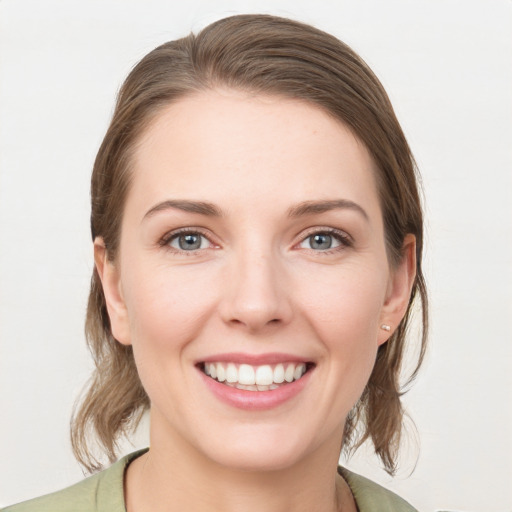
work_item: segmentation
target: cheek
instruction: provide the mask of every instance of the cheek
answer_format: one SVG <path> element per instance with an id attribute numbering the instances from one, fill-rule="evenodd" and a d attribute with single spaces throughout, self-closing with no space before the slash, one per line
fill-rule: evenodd
<path id="1" fill-rule="evenodd" d="M 348 407 L 346 413 L 358 399 L 368 381 L 374 365 L 378 346 L 378 336 L 381 311 L 385 298 L 387 279 L 386 270 L 377 265 L 369 265 L 364 267 L 352 268 L 347 267 L 324 276 L 318 273 L 313 283 L 307 286 L 302 283 L 303 307 L 303 315 L 318 338 L 322 343 L 325 356 L 329 361 L 331 370 L 328 378 L 334 385 L 325 388 L 334 390 L 335 396 L 330 398 L 341 407 Z"/>
<path id="2" fill-rule="evenodd" d="M 124 292 L 130 326 L 131 339 L 138 364 L 150 359 L 159 364 L 175 364 L 183 348 L 197 336 L 203 322 L 202 320 L 210 314 L 214 304 L 213 287 L 204 285 L 210 281 L 196 271 L 192 272 L 185 267 L 175 268 L 157 264 L 152 265 L 145 261 L 132 261 L 124 284 Z M 171 359 L 162 359 L 163 354 L 173 355 Z"/>
<path id="3" fill-rule="evenodd" d="M 384 303 L 387 284 L 387 269 L 377 262 L 372 265 L 370 261 L 367 265 L 352 265 L 348 264 L 340 268 L 328 268 L 321 272 L 305 274 L 315 277 L 310 279 L 301 279 L 297 286 L 301 296 L 300 302 L 304 305 L 304 314 L 317 324 L 318 328 L 324 330 L 329 338 L 338 336 L 342 338 L 364 339 L 370 337 L 375 338 L 382 308 Z"/>
<path id="4" fill-rule="evenodd" d="M 153 404 L 161 410 L 168 410 L 171 415 L 184 415 L 182 408 L 188 406 L 179 399 L 181 390 L 187 389 L 189 374 L 185 369 L 190 366 L 190 359 L 187 347 L 199 336 L 205 316 L 209 316 L 214 300 L 211 293 L 212 288 L 204 286 L 200 276 L 193 277 L 183 267 L 178 269 L 155 265 L 150 265 L 146 262 L 132 262 L 124 284 L 125 300 L 128 311 L 131 338 L 137 370 L 143 386 Z"/>

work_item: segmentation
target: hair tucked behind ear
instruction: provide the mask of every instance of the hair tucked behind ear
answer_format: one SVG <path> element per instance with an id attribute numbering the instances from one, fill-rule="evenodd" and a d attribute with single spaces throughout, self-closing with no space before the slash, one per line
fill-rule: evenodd
<path id="1" fill-rule="evenodd" d="M 389 341 L 379 347 L 376 363 L 366 389 L 347 420 L 343 448 L 350 450 L 370 438 L 387 471 L 394 472 L 402 425 L 403 410 L 400 399 L 404 389 L 399 380 L 411 310 L 415 298 L 419 299 L 422 311 L 423 329 L 417 365 L 406 384 L 415 377 L 425 353 L 427 329 L 427 295 L 422 270 L 423 221 L 413 158 L 385 91 L 368 66 L 347 46 L 332 36 L 305 24 L 266 15 L 239 15 L 215 22 L 197 34 L 164 44 L 151 52 L 133 69 L 120 90 L 112 120 L 98 153 L 93 170 L 91 188 L 91 221 L 92 237 L 102 237 L 109 259 L 115 262 L 118 249 L 123 208 L 130 185 L 132 153 L 141 135 L 162 108 L 188 94 L 221 86 L 252 92 L 301 99 L 315 105 L 348 126 L 369 151 L 373 158 L 383 217 L 388 255 L 391 265 L 398 265 L 405 236 L 412 233 L 416 238 L 416 277 L 407 313 Z M 101 468 L 101 461 L 93 453 L 90 437 L 95 436 L 100 450 L 111 462 L 115 459 L 118 439 L 137 424 L 150 402 L 138 377 L 131 348 L 118 343 L 112 335 L 99 275 L 94 270 L 87 311 L 86 338 L 95 361 L 95 369 L 81 403 L 75 411 L 71 427 L 72 446 L 78 459 L 89 471 Z"/>

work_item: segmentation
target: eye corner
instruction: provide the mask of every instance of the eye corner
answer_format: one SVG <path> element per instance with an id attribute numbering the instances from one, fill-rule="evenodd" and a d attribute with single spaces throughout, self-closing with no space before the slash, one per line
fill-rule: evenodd
<path id="1" fill-rule="evenodd" d="M 314 228 L 311 228 L 300 235 L 300 239 L 293 247 L 297 249 L 304 249 L 311 252 L 321 254 L 330 254 L 342 251 L 353 246 L 354 242 L 353 237 L 344 231 L 330 227 L 318 227 Z M 317 236 L 317 240 L 312 244 L 312 239 Z M 309 247 L 305 247 L 304 244 L 309 244 Z"/>
<path id="2" fill-rule="evenodd" d="M 173 230 L 162 236 L 158 242 L 159 246 L 176 254 L 189 256 L 200 253 L 206 250 L 220 248 L 219 244 L 215 243 L 211 234 L 206 232 L 202 229 L 195 227 L 188 227 Z"/>

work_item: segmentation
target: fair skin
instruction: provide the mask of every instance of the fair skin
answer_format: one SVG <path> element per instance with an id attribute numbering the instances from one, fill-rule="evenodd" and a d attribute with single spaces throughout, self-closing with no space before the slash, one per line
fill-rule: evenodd
<path id="1" fill-rule="evenodd" d="M 113 334 L 120 343 L 132 345 L 140 378 L 151 401 L 150 451 L 128 466 L 125 491 L 128 511 L 220 510 L 252 512 L 357 510 L 347 485 L 336 472 L 345 418 L 363 391 L 371 373 L 378 347 L 391 336 L 381 325 L 397 326 L 406 310 L 414 277 L 414 237 L 405 237 L 403 262 L 391 269 L 387 258 L 382 219 L 371 156 L 348 129 L 319 109 L 298 100 L 253 95 L 231 90 L 216 90 L 190 95 L 163 109 L 142 136 L 134 157 L 133 179 L 124 210 L 119 251 L 114 262 L 108 259 L 101 238 L 95 241 L 95 260 L 104 288 Z M 287 381 L 261 385 L 265 377 L 279 381 L 280 365 L 297 373 Z M 231 386 L 219 380 L 230 364 L 237 380 Z M 260 387 L 249 383 L 252 370 L 261 376 Z"/>

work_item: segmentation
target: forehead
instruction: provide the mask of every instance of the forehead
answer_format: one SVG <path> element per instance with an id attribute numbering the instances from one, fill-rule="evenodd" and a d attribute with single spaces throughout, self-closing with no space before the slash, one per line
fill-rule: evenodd
<path id="1" fill-rule="evenodd" d="M 349 195 L 349 199 L 364 203 L 376 197 L 373 162 L 365 147 L 344 124 L 330 116 L 319 108 L 303 101 L 273 96 L 255 95 L 233 90 L 213 90 L 187 96 L 168 106 L 159 113 L 143 134 L 135 151 L 134 158 L 132 189 L 136 190 L 139 202 L 164 200 L 168 197 L 228 202 L 243 196 L 248 202 L 258 199 L 260 206 L 264 199 L 272 203 L 327 199 Z"/>

